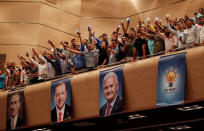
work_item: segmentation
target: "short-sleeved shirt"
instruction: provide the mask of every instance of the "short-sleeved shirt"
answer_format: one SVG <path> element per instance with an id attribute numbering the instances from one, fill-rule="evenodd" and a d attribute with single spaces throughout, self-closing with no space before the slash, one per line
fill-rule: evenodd
<path id="1" fill-rule="evenodd" d="M 154 53 L 156 53 L 160 52 L 165 51 L 165 45 L 164 40 L 157 36 L 155 36 L 154 39 Z"/>
<path id="2" fill-rule="evenodd" d="M 0 89 L 4 89 L 5 87 L 5 79 L 6 79 L 4 74 L 0 75 Z"/>
<path id="3" fill-rule="evenodd" d="M 99 50 L 98 49 L 96 50 L 96 49 L 89 52 L 88 51 L 84 51 L 81 53 L 85 56 L 86 66 L 87 67 L 96 67 L 98 64 L 98 60 Z"/>
<path id="4" fill-rule="evenodd" d="M 60 48 L 58 49 L 60 53 L 64 53 L 66 55 L 66 59 L 70 59 L 71 58 L 70 54 L 71 53 L 63 48 Z"/>
<path id="5" fill-rule="evenodd" d="M 204 40 L 204 25 L 202 25 L 199 27 L 200 33 L 200 42 L 201 44 Z"/>
<path id="6" fill-rule="evenodd" d="M 29 66 L 28 65 L 29 72 L 32 74 L 36 74 L 34 73 L 38 72 L 38 67 L 31 68 L 33 67 Z M 36 77 L 30 77 L 29 85 L 30 84 L 32 84 L 37 82 L 38 78 L 38 76 L 34 76 Z"/>
<path id="7" fill-rule="evenodd" d="M 102 65 L 105 59 L 108 61 L 104 64 L 107 64 L 109 59 L 107 51 L 107 48 L 101 48 L 101 45 L 100 47 L 99 43 L 96 44 L 97 49 L 99 49 L 99 56 L 98 65 Z"/>
<path id="8" fill-rule="evenodd" d="M 136 48 L 138 56 L 141 57 L 143 56 L 143 51 L 142 47 L 145 43 L 146 47 L 146 49 L 145 49 L 146 51 L 146 55 L 149 55 L 149 51 L 147 43 L 148 42 L 144 39 L 139 38 L 137 39 L 136 40 L 134 46 Z"/>
<path id="9" fill-rule="evenodd" d="M 73 65 L 73 64 L 71 59 L 65 60 L 67 59 L 60 59 L 60 63 L 61 69 L 63 74 L 69 73 L 73 70 L 71 69 Z"/>
<path id="10" fill-rule="evenodd" d="M 113 51 L 117 54 L 111 53 L 113 52 L 110 53 L 109 64 L 112 64 L 117 62 L 117 55 L 119 51 L 118 46 L 118 44 L 114 49 L 113 47 Z"/>
<path id="11" fill-rule="evenodd" d="M 83 58 L 84 56 L 76 54 L 75 54 L 72 59 L 73 63 L 75 67 L 75 69 L 79 70 L 80 69 L 85 66 L 84 65 L 84 64 L 82 56 Z"/>
<path id="12" fill-rule="evenodd" d="M 133 55 L 134 48 L 135 40 L 136 40 L 134 37 L 133 41 L 126 32 L 124 35 L 127 39 L 127 43 L 126 54 L 127 57 L 132 57 Z"/>
<path id="13" fill-rule="evenodd" d="M 152 55 L 154 52 L 154 40 L 150 39 L 148 39 L 147 42 L 150 54 Z"/>
<path id="14" fill-rule="evenodd" d="M 124 45 L 124 44 L 120 42 L 118 46 L 119 50 L 117 57 L 118 62 L 119 61 L 123 59 L 124 57 L 125 59 L 126 53 L 123 53 Z"/>
<path id="15" fill-rule="evenodd" d="M 135 43 L 135 39 L 133 40 L 128 40 L 127 43 L 127 47 L 126 52 L 127 52 L 126 56 L 128 57 L 132 57 L 133 55 L 134 47 Z"/>
<path id="16" fill-rule="evenodd" d="M 31 68 L 33 67 L 29 66 L 28 67 L 28 68 L 31 74 L 33 74 L 37 72 L 38 72 L 38 67 Z"/>

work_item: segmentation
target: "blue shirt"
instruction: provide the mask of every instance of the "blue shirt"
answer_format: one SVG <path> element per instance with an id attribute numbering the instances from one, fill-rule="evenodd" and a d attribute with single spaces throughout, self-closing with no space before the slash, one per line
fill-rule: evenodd
<path id="1" fill-rule="evenodd" d="M 79 70 L 80 69 L 83 67 L 85 67 L 86 63 L 85 61 L 85 57 L 82 55 L 75 54 L 72 59 L 74 66 L 75 64 L 75 69 Z M 85 49 L 84 45 L 81 45 L 80 51 L 84 51 Z"/>
<path id="2" fill-rule="evenodd" d="M 154 40 L 149 39 L 147 40 L 148 42 L 148 46 L 150 54 L 151 56 L 154 52 Z"/>
<path id="3" fill-rule="evenodd" d="M 3 73 L 0 77 L 0 89 L 4 89 L 5 87 L 5 75 Z"/>
<path id="4" fill-rule="evenodd" d="M 93 50 L 89 51 L 91 52 L 87 51 L 83 51 L 82 53 L 85 57 L 86 65 L 86 67 L 90 68 L 91 67 L 96 67 L 98 64 L 98 60 L 99 50 L 95 50 L 97 49 Z"/>
<path id="5" fill-rule="evenodd" d="M 102 41 L 97 38 L 95 38 L 99 46 L 100 45 L 101 47 Z"/>
<path id="6" fill-rule="evenodd" d="M 72 59 L 73 63 L 75 67 L 75 69 L 79 70 L 80 69 L 83 67 L 84 67 L 83 64 L 83 60 L 81 55 L 75 54 Z"/>
<path id="7" fill-rule="evenodd" d="M 84 57 L 83 54 L 81 57 L 82 61 L 82 67 L 86 67 L 85 55 Z M 84 51 L 87 50 L 85 46 L 86 45 L 81 45 L 80 50 L 80 51 Z"/>

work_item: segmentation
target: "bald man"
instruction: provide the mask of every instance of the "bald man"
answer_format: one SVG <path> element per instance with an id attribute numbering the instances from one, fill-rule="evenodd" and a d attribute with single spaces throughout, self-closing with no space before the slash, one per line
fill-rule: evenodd
<path id="1" fill-rule="evenodd" d="M 123 111 L 122 110 L 122 101 L 119 95 L 118 94 L 119 84 L 117 75 L 113 72 L 111 72 L 106 74 L 103 80 L 103 89 L 104 97 L 105 97 L 107 102 L 100 108 L 100 116 L 108 116 L 115 113 Z"/>

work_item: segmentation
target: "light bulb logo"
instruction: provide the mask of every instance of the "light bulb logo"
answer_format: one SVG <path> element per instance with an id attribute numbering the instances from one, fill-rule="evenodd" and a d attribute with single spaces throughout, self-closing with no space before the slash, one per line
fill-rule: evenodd
<path id="1" fill-rule="evenodd" d="M 166 70 L 166 74 L 168 75 L 165 76 L 167 80 L 167 83 L 169 83 L 169 87 L 173 87 L 173 83 L 176 82 L 176 77 L 179 75 L 176 74 L 177 70 L 178 69 L 173 69 L 173 67 L 170 67 L 170 70 Z"/>

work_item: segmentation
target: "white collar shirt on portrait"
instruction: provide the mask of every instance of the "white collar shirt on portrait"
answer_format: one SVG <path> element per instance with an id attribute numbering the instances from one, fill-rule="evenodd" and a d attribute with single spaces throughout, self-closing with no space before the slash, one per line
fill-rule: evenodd
<path id="1" fill-rule="evenodd" d="M 16 127 L 17 122 L 18 114 L 14 117 L 15 118 L 11 117 L 11 129 L 15 129 Z"/>

